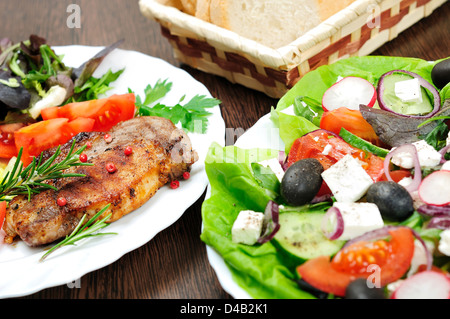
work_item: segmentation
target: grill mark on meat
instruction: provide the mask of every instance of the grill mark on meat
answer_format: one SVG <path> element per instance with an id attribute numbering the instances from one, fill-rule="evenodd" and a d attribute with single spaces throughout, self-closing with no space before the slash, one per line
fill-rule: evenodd
<path id="1" fill-rule="evenodd" d="M 26 196 L 16 196 L 10 203 L 3 228 L 7 234 L 6 241 L 11 243 L 17 235 L 30 246 L 37 246 L 49 243 L 66 236 L 76 227 L 83 214 L 87 214 L 88 219 L 110 202 L 110 207 L 100 218 L 110 213 L 113 215 L 108 222 L 113 222 L 141 206 L 158 191 L 160 187 L 174 179 L 180 179 L 185 171 L 189 171 L 191 166 L 198 158 L 196 153 L 192 148 L 189 138 L 183 131 L 178 129 L 167 119 L 156 117 L 138 117 L 115 126 L 109 133 L 112 137 L 112 141 L 108 143 L 103 139 L 104 133 L 96 132 L 81 133 L 73 138 L 78 148 L 90 141 L 93 147 L 84 149 L 89 162 L 95 165 L 74 167 L 69 170 L 86 176 L 50 180 L 46 182 L 56 187 L 57 191 L 47 190 L 33 195 L 30 202 Z M 64 159 L 72 144 L 71 141 L 61 146 L 61 154 L 56 161 Z M 110 161 L 118 167 L 116 173 L 109 173 L 105 167 Z M 44 160 L 52 156 L 55 148 L 42 153 Z M 62 207 L 56 204 L 59 197 L 64 197 L 68 203 Z M 134 152 L 128 156 L 123 153 L 126 146 L 131 146 Z"/>

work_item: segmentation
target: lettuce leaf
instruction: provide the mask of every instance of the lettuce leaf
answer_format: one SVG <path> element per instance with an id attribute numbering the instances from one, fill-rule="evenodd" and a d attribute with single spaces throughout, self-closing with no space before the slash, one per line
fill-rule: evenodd
<path id="1" fill-rule="evenodd" d="M 434 65 L 441 60 L 431 62 L 416 58 L 393 57 L 377 56 L 366 56 L 364 57 L 353 57 L 340 60 L 332 64 L 322 66 L 313 71 L 308 73 L 291 89 L 280 99 L 277 105 L 277 110 L 281 110 L 293 105 L 295 98 L 299 96 L 306 96 L 321 102 L 323 95 L 327 89 L 337 81 L 340 77 L 355 76 L 366 79 L 376 87 L 379 79 L 384 73 L 393 70 L 405 70 L 417 73 L 432 84 L 431 71 Z"/>
<path id="2" fill-rule="evenodd" d="M 289 152 L 291 146 L 294 140 L 313 130 L 319 128 L 302 116 L 287 115 L 282 113 L 282 111 L 296 104 L 299 97 L 307 97 L 312 100 L 321 101 L 324 92 L 341 78 L 349 76 L 356 76 L 366 79 L 376 87 L 380 78 L 383 74 L 392 70 L 405 70 L 417 73 L 432 84 L 431 71 L 434 65 L 440 61 L 427 61 L 415 58 L 372 56 L 367 56 L 363 57 L 354 57 L 340 60 L 330 65 L 324 65 L 313 71 L 308 73 L 299 80 L 294 87 L 287 92 L 278 102 L 276 107 L 272 112 L 271 118 L 280 129 L 280 137 L 286 145 L 286 152 Z M 450 96 L 449 84 L 441 91 L 442 102 Z M 314 123 L 316 123 L 321 120 L 314 117 Z"/>
<path id="3" fill-rule="evenodd" d="M 211 195 L 202 205 L 203 230 L 201 238 L 206 244 L 214 248 L 224 259 L 232 273 L 233 279 L 249 293 L 253 298 L 279 298 L 283 299 L 300 298 L 312 298 L 311 295 L 298 289 L 295 272 L 281 261 L 276 249 L 271 242 L 262 245 L 248 246 L 233 243 L 231 239 L 231 228 L 239 212 L 248 209 L 263 212 L 267 203 L 271 198 L 253 174 L 251 163 L 278 157 L 278 151 L 267 149 L 254 149 L 246 150 L 231 146 L 223 147 L 217 144 L 212 144 L 206 158 L 206 170 L 211 186 Z"/>

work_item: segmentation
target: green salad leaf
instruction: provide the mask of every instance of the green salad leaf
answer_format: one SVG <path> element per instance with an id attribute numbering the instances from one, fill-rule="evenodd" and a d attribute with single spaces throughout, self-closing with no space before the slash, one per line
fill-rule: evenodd
<path id="1" fill-rule="evenodd" d="M 203 202 L 202 213 L 204 228 L 201 238 L 204 242 L 218 251 L 232 271 L 234 279 L 250 293 L 254 298 L 312 298 L 309 294 L 298 290 L 294 272 L 282 263 L 275 247 L 270 242 L 263 245 L 249 246 L 241 245 L 231 242 L 231 227 L 239 212 L 246 209 L 263 212 L 267 203 L 271 198 L 255 177 L 250 163 L 255 163 L 278 156 L 278 151 L 267 149 L 255 149 L 245 150 L 232 146 L 223 147 L 215 143 L 209 149 L 206 159 L 206 170 L 211 186 L 211 197 Z"/>
<path id="2" fill-rule="evenodd" d="M 275 109 L 272 113 L 272 118 L 275 124 L 279 126 L 281 139 L 286 143 L 286 151 L 288 152 L 293 141 L 308 132 L 313 130 L 314 127 L 319 128 L 320 116 L 312 117 L 297 113 L 294 115 L 298 118 L 296 120 L 293 115 L 284 115 L 282 120 L 277 117 L 284 110 L 294 105 L 294 111 L 298 110 L 299 98 L 302 98 L 304 102 L 306 97 L 311 101 L 322 102 L 322 97 L 326 90 L 341 78 L 352 76 L 360 77 L 367 80 L 376 87 L 381 76 L 385 73 L 394 70 L 404 70 L 416 73 L 432 84 L 431 71 L 434 65 L 441 60 L 431 62 L 416 58 L 393 57 L 377 56 L 367 56 L 363 57 L 353 57 L 340 60 L 332 64 L 322 66 L 313 71 L 306 74 L 279 100 Z M 448 85 L 439 93 L 450 96 L 450 90 Z M 314 105 L 314 103 L 309 103 L 309 105 Z"/>

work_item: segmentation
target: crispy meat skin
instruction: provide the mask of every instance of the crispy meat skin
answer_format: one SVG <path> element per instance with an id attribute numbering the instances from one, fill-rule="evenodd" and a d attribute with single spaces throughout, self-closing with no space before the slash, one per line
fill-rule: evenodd
<path id="1" fill-rule="evenodd" d="M 180 178 L 185 171 L 189 171 L 191 166 L 197 159 L 197 153 L 193 150 L 188 136 L 181 130 L 175 127 L 171 121 L 158 117 L 139 117 L 117 124 L 109 133 L 113 140 L 108 144 L 104 138 L 104 133 L 95 132 L 81 133 L 74 137 L 78 148 L 90 141 L 93 146 L 85 151 L 92 166 L 73 167 L 69 170 L 86 175 L 83 177 L 74 177 L 47 181 L 57 187 L 58 191 L 48 190 L 33 196 L 29 202 L 27 196 L 17 196 L 10 202 L 3 227 L 7 235 L 5 241 L 10 242 L 18 235 L 28 246 L 37 246 L 50 243 L 67 235 L 75 228 L 82 216 L 86 213 L 88 219 L 110 202 L 110 207 L 102 216 L 113 213 L 109 222 L 113 222 L 141 206 L 156 193 L 159 188 L 172 180 Z M 71 147 L 73 140 L 61 146 L 60 159 L 64 158 Z M 114 173 L 109 173 L 105 166 L 110 162 L 115 164 L 118 170 Z M 61 208 L 56 202 L 59 197 L 65 197 L 68 203 Z M 54 154 L 55 148 L 44 152 L 44 159 Z M 124 155 L 124 149 L 130 145 L 133 151 L 131 155 Z"/>

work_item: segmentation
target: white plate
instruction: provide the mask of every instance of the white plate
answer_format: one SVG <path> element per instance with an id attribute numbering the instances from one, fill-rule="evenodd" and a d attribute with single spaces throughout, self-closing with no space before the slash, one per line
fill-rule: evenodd
<path id="1" fill-rule="evenodd" d="M 73 282 L 87 273 L 111 264 L 127 253 L 147 243 L 158 233 L 177 221 L 182 215 L 203 193 L 208 183 L 204 167 L 204 160 L 210 144 L 214 141 L 224 146 L 225 126 L 220 110 L 220 106 L 210 109 L 213 113 L 209 118 L 208 134 L 189 134 L 194 148 L 199 153 L 199 160 L 192 167 L 191 178 L 181 182 L 179 189 L 173 190 L 166 186 L 162 188 L 145 204 L 140 208 L 110 225 L 105 231 L 118 233 L 117 235 L 95 237 L 87 239 L 75 246 L 63 247 L 47 257 L 44 262 L 38 261 L 45 252 L 43 248 L 30 248 L 20 241 L 12 245 L 0 244 L 0 298 L 16 297 L 31 294 L 43 289 Z M 173 83 L 171 90 L 162 102 L 168 105 L 176 104 L 182 96 L 186 95 L 186 101 L 197 94 L 212 97 L 205 86 L 194 79 L 186 72 L 160 59 L 148 56 L 138 52 L 116 49 L 107 56 L 93 75 L 98 77 L 110 69 L 116 71 L 125 68 L 125 70 L 116 82 L 111 85 L 115 88 L 109 91 L 106 95 L 127 93 L 129 88 L 142 97 L 144 96 L 144 88 L 149 84 L 154 85 L 158 79 L 167 79 Z M 66 65 L 77 67 L 101 50 L 103 47 L 65 46 L 53 48 L 59 54 L 63 54 Z"/>
<path id="2" fill-rule="evenodd" d="M 260 148 L 264 148 L 284 150 L 284 144 L 280 137 L 279 130 L 273 123 L 270 118 L 270 114 L 267 114 L 257 121 L 254 126 L 253 126 L 237 139 L 235 146 L 245 149 Z M 251 299 L 252 297 L 233 280 L 231 273 L 223 258 L 211 247 L 207 245 L 206 247 L 207 255 L 210 264 L 214 270 L 223 289 L 231 296 L 236 299 Z M 205 199 L 209 198 L 210 194 L 210 186 L 208 185 L 207 193 Z"/>

